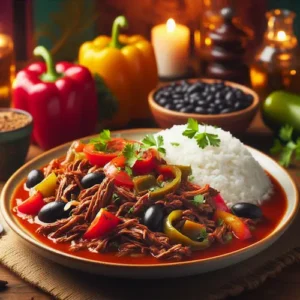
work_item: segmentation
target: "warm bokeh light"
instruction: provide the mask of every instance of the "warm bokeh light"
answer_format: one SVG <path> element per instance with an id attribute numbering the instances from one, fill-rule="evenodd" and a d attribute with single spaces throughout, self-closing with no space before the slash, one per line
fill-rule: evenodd
<path id="1" fill-rule="evenodd" d="M 297 73 L 295 69 L 291 70 L 290 71 L 290 75 L 296 75 L 296 73 Z"/>
<path id="2" fill-rule="evenodd" d="M 266 75 L 262 72 L 253 68 L 250 71 L 250 75 L 252 84 L 254 88 L 256 88 L 263 87 L 265 85 L 267 78 L 266 80 Z"/>
<path id="3" fill-rule="evenodd" d="M 211 39 L 208 37 L 206 37 L 204 42 L 206 46 L 210 46 L 212 43 Z"/>
<path id="4" fill-rule="evenodd" d="M 166 24 L 167 28 L 168 33 L 169 32 L 173 32 L 174 31 L 176 27 L 176 23 L 174 19 L 170 18 L 171 19 L 168 19 Z"/>
<path id="5" fill-rule="evenodd" d="M 280 30 L 280 31 L 277 32 L 277 40 L 281 41 L 285 41 L 287 39 L 287 35 L 286 35 L 285 31 Z"/>
<path id="6" fill-rule="evenodd" d="M 0 47 L 8 46 L 7 45 L 7 39 L 4 37 L 0 35 Z"/>

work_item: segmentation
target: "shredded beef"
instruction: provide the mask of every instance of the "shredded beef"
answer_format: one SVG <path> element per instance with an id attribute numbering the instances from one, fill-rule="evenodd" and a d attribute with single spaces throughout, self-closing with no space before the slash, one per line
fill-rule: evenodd
<path id="1" fill-rule="evenodd" d="M 181 260 L 191 255 L 191 247 L 172 243 L 167 235 L 162 232 L 154 232 L 141 223 L 144 212 L 153 204 L 162 205 L 165 216 L 173 211 L 179 209 L 183 211 L 180 219 L 172 225 L 180 231 L 186 220 L 202 224 L 206 230 L 209 242 L 227 243 L 228 235 L 231 231 L 225 224 L 218 226 L 212 217 L 215 209 L 214 197 L 219 193 L 208 185 L 202 187 L 187 181 L 182 182 L 177 190 L 157 200 L 151 199 L 149 192 L 141 195 L 135 194 L 130 188 L 116 186 L 113 179 L 105 178 L 101 184 L 97 184 L 85 190 L 81 184 L 82 177 L 89 173 L 96 172 L 103 172 L 103 168 L 91 165 L 87 159 L 74 161 L 73 143 L 64 162 L 57 160 L 52 160 L 44 170 L 46 176 L 54 171 L 58 177 L 58 184 L 54 197 L 44 198 L 45 203 L 59 200 L 68 201 L 72 198 L 77 201 L 76 206 L 72 208 L 70 217 L 40 226 L 36 232 L 48 237 L 56 243 L 70 243 L 70 251 L 80 251 L 86 249 L 93 252 L 114 252 L 119 256 L 125 256 L 129 255 L 136 256 L 151 255 L 160 260 Z M 82 238 L 102 207 L 120 218 L 121 222 L 116 228 L 106 235 L 93 240 L 89 240 Z M 204 201 L 199 203 L 193 199 L 198 195 L 204 195 Z M 242 219 L 245 224 L 252 226 L 256 223 L 248 219 Z"/>

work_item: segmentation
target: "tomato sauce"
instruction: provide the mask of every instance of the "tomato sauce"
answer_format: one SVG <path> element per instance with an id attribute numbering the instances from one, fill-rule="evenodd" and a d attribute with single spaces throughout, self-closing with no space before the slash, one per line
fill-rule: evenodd
<path id="1" fill-rule="evenodd" d="M 270 199 L 264 202 L 261 207 L 263 212 L 263 220 L 256 227 L 252 234 L 252 238 L 245 241 L 241 241 L 235 238 L 232 241 L 225 245 L 215 243 L 209 248 L 202 251 L 193 252 L 192 256 L 185 260 L 195 260 L 214 257 L 220 255 L 229 253 L 246 247 L 262 239 L 270 234 L 276 227 L 282 218 L 287 208 L 287 199 L 284 191 L 276 179 L 270 176 L 274 189 L 274 192 Z M 16 212 L 12 211 L 19 222 L 26 230 L 40 242 L 60 251 L 76 256 L 99 261 L 106 262 L 130 264 L 154 264 L 167 263 L 168 261 L 159 260 L 151 256 L 137 257 L 118 257 L 113 253 L 93 253 L 87 250 L 83 250 L 76 252 L 70 252 L 69 249 L 70 244 L 56 244 L 46 237 L 36 233 L 37 228 L 41 225 L 30 223 L 26 220 L 19 218 Z M 16 190 L 12 203 L 12 208 L 16 206 L 17 202 L 17 199 L 24 199 L 28 198 L 28 191 L 24 190 L 24 183 L 21 183 L 19 187 Z"/>

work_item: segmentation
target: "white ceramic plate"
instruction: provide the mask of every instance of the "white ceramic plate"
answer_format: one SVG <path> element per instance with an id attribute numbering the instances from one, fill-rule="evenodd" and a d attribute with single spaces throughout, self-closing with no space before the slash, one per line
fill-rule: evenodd
<path id="1" fill-rule="evenodd" d="M 63 156 L 66 152 L 70 144 L 65 144 L 49 151 L 31 161 L 18 170 L 9 180 L 6 184 L 1 195 L 0 209 L 3 214 L 5 220 L 13 231 L 33 250 L 45 257 L 60 264 L 73 268 L 94 273 L 110 276 L 136 278 L 160 278 L 184 276 L 202 273 L 222 268 L 239 262 L 257 254 L 267 248 L 278 239 L 289 226 L 295 217 L 298 207 L 298 194 L 297 189 L 293 181 L 287 172 L 272 159 L 259 151 L 249 147 L 248 149 L 254 157 L 262 166 L 267 171 L 277 179 L 283 188 L 287 196 L 288 202 L 287 209 L 281 221 L 271 234 L 259 241 L 245 248 L 229 253 L 206 259 L 182 262 L 168 263 L 164 263 L 157 265 L 146 265 L 128 264 L 108 263 L 81 258 L 67 253 L 62 252 L 43 244 L 36 239 L 20 225 L 17 219 L 11 212 L 11 200 L 16 187 L 21 180 L 25 178 L 30 170 L 39 168 L 48 163 L 51 159 Z M 115 136 L 121 136 L 125 138 L 138 140 L 144 137 L 145 134 L 156 132 L 158 130 L 150 129 L 140 129 L 115 132 Z"/>

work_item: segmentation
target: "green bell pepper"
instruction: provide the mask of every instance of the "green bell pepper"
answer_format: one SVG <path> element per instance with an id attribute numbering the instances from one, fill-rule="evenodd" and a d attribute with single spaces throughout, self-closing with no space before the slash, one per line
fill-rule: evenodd
<path id="1" fill-rule="evenodd" d="M 168 182 L 162 187 L 150 192 L 150 198 L 153 199 L 160 199 L 164 197 L 166 195 L 175 191 L 179 186 L 181 182 L 182 173 L 180 169 L 178 167 L 170 165 L 161 165 L 156 169 L 158 169 L 158 173 L 164 175 L 172 175 L 173 179 L 169 182 Z"/>
<path id="2" fill-rule="evenodd" d="M 190 246 L 192 250 L 202 250 L 209 247 L 211 243 L 207 238 L 200 242 L 196 241 L 195 241 L 183 234 L 174 227 L 173 224 L 176 220 L 180 219 L 182 215 L 182 210 L 173 210 L 164 221 L 164 232 L 170 239 L 173 243 L 178 243 L 186 246 Z"/>
<path id="3" fill-rule="evenodd" d="M 287 124 L 291 125 L 295 129 L 296 134 L 300 135 L 300 96 L 283 91 L 275 91 L 268 96 L 262 105 L 262 115 L 264 122 L 268 127 L 276 132 L 283 126 Z"/>

